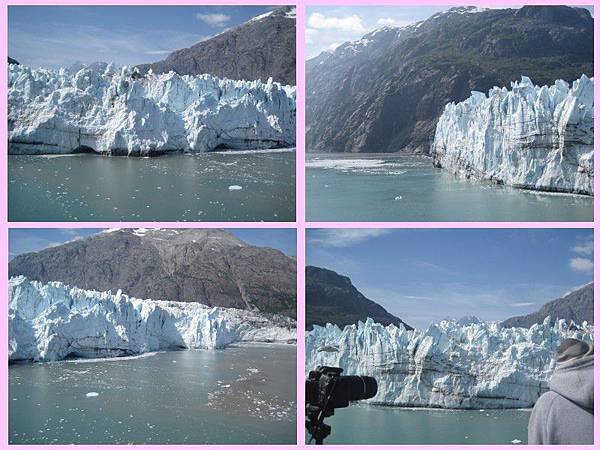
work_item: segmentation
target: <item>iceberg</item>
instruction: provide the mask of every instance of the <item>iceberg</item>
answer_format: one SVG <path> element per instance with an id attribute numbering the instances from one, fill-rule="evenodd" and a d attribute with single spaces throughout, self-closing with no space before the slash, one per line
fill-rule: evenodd
<path id="1" fill-rule="evenodd" d="M 556 363 L 555 350 L 565 337 L 575 337 L 589 342 L 593 342 L 593 326 L 585 322 L 579 326 L 560 320 L 552 325 L 549 317 L 542 323 L 528 328 L 503 328 L 497 323 L 484 322 L 461 325 L 454 321 L 444 321 L 431 325 L 425 330 L 409 330 L 394 325 L 382 326 L 371 319 L 339 329 L 336 325 L 316 326 L 306 334 L 306 373 L 318 366 L 334 366 L 343 368 L 346 375 L 370 375 L 378 380 L 378 394 L 367 402 L 394 406 L 475 409 L 531 407 L 548 388 L 548 383 Z"/>
<path id="2" fill-rule="evenodd" d="M 438 121 L 432 146 L 434 165 L 466 178 L 483 179 L 520 188 L 544 191 L 593 195 L 594 173 L 594 86 L 593 79 L 583 75 L 570 86 L 566 81 L 558 80 L 551 86 L 534 86 L 530 79 L 523 76 L 520 82 L 513 82 L 510 89 L 495 87 L 486 94 L 473 91 L 471 97 L 460 103 L 449 103 Z"/>
<path id="3" fill-rule="evenodd" d="M 102 66 L 83 67 L 76 72 L 66 69 L 52 70 L 31 68 L 20 65 L 8 65 L 8 154 L 43 154 L 89 152 L 117 155 L 144 156 L 176 151 L 191 152 L 205 152 L 217 149 L 233 149 L 240 150 L 291 147 L 295 145 L 296 94 L 295 87 L 282 85 L 270 79 L 266 82 L 220 79 L 210 75 L 180 76 L 174 72 L 158 75 L 151 73 L 143 75 L 127 66 L 118 69 L 110 63 L 102 71 Z"/>
<path id="4" fill-rule="evenodd" d="M 162 350 L 185 349 L 221 349 L 238 342 L 296 342 L 296 322 L 288 317 L 232 308 L 212 307 L 197 303 L 178 302 L 136 299 L 123 294 L 120 290 L 116 293 L 91 291 L 68 286 L 60 282 L 41 283 L 19 276 L 9 279 L 9 323 L 8 327 L 9 343 L 9 361 L 31 360 L 36 361 L 48 361 L 61 360 L 69 357 L 92 358 L 127 356 Z"/>

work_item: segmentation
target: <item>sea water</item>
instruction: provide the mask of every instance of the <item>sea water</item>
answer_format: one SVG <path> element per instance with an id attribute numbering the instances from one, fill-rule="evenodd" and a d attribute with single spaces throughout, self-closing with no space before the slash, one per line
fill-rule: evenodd
<path id="1" fill-rule="evenodd" d="M 306 163 L 306 203 L 307 219 L 311 221 L 593 221 L 593 198 L 588 196 L 537 192 L 496 185 L 486 182 L 463 180 L 444 170 L 434 168 L 429 157 L 381 154 L 358 155 L 354 154 L 309 154 Z"/>
<path id="2" fill-rule="evenodd" d="M 293 444 L 296 440 L 296 347 L 291 345 L 248 345 L 219 350 L 195 350 L 150 354 L 139 357 L 19 364 L 9 366 L 9 444 L 114 444 L 127 443 L 150 444 L 215 444 L 219 443 L 270 444 Z"/>
<path id="3" fill-rule="evenodd" d="M 324 442 L 328 444 L 503 444 L 527 444 L 527 428 L 530 410 L 517 409 L 509 410 L 462 410 L 407 408 L 354 404 L 349 407 L 336 410 L 334 415 L 324 421 L 332 427 L 332 433 Z"/>
<path id="4" fill-rule="evenodd" d="M 15 221 L 295 221 L 295 151 L 282 151 L 259 151 L 164 155 L 150 158 L 106 156 L 91 154 L 31 156 L 27 155 L 8 155 L 9 220 Z"/>

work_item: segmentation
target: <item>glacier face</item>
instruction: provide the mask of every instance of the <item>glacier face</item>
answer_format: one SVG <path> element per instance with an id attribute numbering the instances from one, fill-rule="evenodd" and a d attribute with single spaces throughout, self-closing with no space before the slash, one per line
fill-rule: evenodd
<path id="1" fill-rule="evenodd" d="M 296 340 L 296 322 L 287 317 L 231 308 L 210 307 L 197 303 L 175 302 L 136 299 L 118 292 L 115 296 L 109 292 L 99 292 L 70 287 L 57 281 L 45 284 L 20 276 L 9 279 L 9 361 L 27 360 L 42 361 L 60 360 L 69 357 L 109 357 L 139 354 L 152 351 L 189 348 L 220 349 L 237 342 L 287 342 Z"/>
<path id="2" fill-rule="evenodd" d="M 567 82 L 558 79 L 553 86 L 534 86 L 529 78 L 523 76 L 521 81 L 512 83 L 511 90 L 496 87 L 490 90 L 487 96 L 480 92 L 472 92 L 472 96 L 463 102 L 447 104 L 437 124 L 432 150 L 435 165 L 444 168 L 466 178 L 486 179 L 516 187 L 538 190 L 593 195 L 593 177 L 594 87 L 593 79 L 583 75 L 570 86 Z"/>
<path id="3" fill-rule="evenodd" d="M 140 156 L 165 153 L 170 151 L 203 152 L 220 148 L 241 149 L 258 149 L 295 146 L 295 87 L 283 86 L 275 82 L 221 80 L 210 75 L 180 76 L 173 72 L 160 75 L 149 74 L 142 76 L 135 70 L 125 66 L 118 70 L 111 63 L 102 71 L 100 67 L 87 67 L 75 72 L 63 69 L 57 70 L 33 69 L 20 65 L 8 65 L 8 150 L 10 154 L 38 154 L 92 151 L 108 154 Z"/>
<path id="4" fill-rule="evenodd" d="M 549 320 L 529 328 L 501 328 L 498 324 L 485 322 L 461 325 L 454 321 L 445 321 L 431 325 L 425 330 L 408 330 L 392 325 L 386 327 L 368 320 L 347 326 L 342 330 L 334 325 L 316 326 L 306 335 L 306 372 L 322 365 L 341 367 L 346 375 L 372 375 L 378 380 L 378 394 L 368 402 L 399 406 L 432 407 L 469 409 L 474 408 L 508 408 L 531 407 L 540 395 L 546 391 L 549 379 L 555 366 L 555 351 L 561 341 L 568 336 L 592 342 L 594 327 L 585 323 L 576 330 L 570 330 L 566 321 L 558 321 L 552 327 Z"/>

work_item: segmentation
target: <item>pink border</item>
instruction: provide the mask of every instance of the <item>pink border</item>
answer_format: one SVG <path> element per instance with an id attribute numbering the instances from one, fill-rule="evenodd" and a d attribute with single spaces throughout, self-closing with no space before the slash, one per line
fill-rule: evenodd
<path id="1" fill-rule="evenodd" d="M 84 4 L 89 5 L 297 5 L 297 47 L 296 51 L 298 120 L 297 125 L 296 179 L 297 205 L 296 222 L 267 222 L 263 223 L 245 222 L 203 222 L 193 223 L 171 222 L 93 222 L 78 223 L 62 222 L 35 223 L 17 222 L 10 223 L 10 228 L 96 228 L 103 227 L 226 228 L 297 228 L 297 252 L 298 270 L 297 274 L 298 300 L 297 390 L 298 412 L 297 445 L 279 446 L 268 446 L 268 448 L 304 448 L 304 337 L 304 294 L 305 228 L 557 228 L 596 228 L 595 223 L 579 222 L 570 223 L 558 222 L 406 222 L 305 222 L 304 217 L 305 204 L 304 145 L 305 120 L 304 115 L 305 95 L 304 74 L 305 6 L 336 6 L 413 5 L 452 6 L 464 4 L 481 6 L 544 5 L 596 5 L 596 1 L 560 1 L 555 0 L 537 1 L 484 1 L 476 0 L 462 3 L 444 0 L 378 0 L 372 3 L 365 0 L 298 0 L 294 1 L 274 0 L 176 0 L 172 2 L 165 0 L 92 0 Z M 8 247 L 7 191 L 0 198 L 2 229 L 2 240 L 0 246 L 0 260 L 5 274 L 0 281 L 3 303 L 2 311 L 7 314 Z M 0 388 L 1 414 L 0 435 L 5 436 L 0 442 L 1 447 L 8 447 L 8 365 L 2 367 L 3 382 Z M 7 5 L 81 5 L 84 0 L 3 0 L 0 15 L 0 22 L 7 31 Z M 7 142 L 6 114 L 7 108 L 7 73 L 4 69 L 0 74 L 0 106 L 3 124 L 0 128 L 0 142 Z M 7 158 L 6 149 L 0 153 L 0 181 L 4 187 L 7 182 Z M 4 345 L 0 350 L 6 361 L 8 336 L 6 322 L 2 322 L 6 325 L 1 328 Z M 462 445 L 409 445 L 405 448 L 462 448 Z M 5 61 L 7 56 L 7 34 L 2 32 L 0 57 Z M 392 449 L 400 446 L 388 445 L 361 445 L 362 448 L 377 449 Z M 514 448 L 514 445 L 475 445 L 468 448 Z M 116 445 L 100 446 L 96 445 L 79 446 L 90 449 L 109 448 L 120 448 Z M 162 445 L 156 446 L 138 445 L 137 448 L 172 448 L 173 446 Z M 600 32 L 596 29 L 594 35 L 595 48 L 598 49 Z M 225 445 L 212 447 L 235 449 L 240 446 Z M 595 111 L 597 130 L 599 107 L 597 101 Z M 595 257 L 599 257 L 600 245 L 595 244 Z M 594 216 L 598 217 L 598 203 L 594 202 Z M 593 446 L 569 446 L 569 448 L 593 448 Z M 40 448 L 40 446 L 26 445 L 18 448 Z M 357 446 L 343 445 L 335 448 L 357 448 Z M 596 420 L 595 432 L 598 437 L 599 426 Z M 599 182 L 596 176 L 595 188 L 597 191 Z M 600 377 L 596 372 L 595 381 L 599 381 Z M 598 308 L 596 304 L 595 312 L 598 317 Z M 600 272 L 597 267 L 595 276 Z"/>

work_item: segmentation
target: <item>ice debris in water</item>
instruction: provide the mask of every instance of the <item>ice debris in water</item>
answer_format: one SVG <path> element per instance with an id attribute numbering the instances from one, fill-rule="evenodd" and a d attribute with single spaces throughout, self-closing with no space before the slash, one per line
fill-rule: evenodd
<path id="1" fill-rule="evenodd" d="M 228 189 L 230 190 L 228 191 L 242 190 L 242 186 L 236 185 L 230 185 Z"/>
<path id="2" fill-rule="evenodd" d="M 99 396 L 99 393 L 95 392 L 88 392 L 87 394 L 86 392 L 86 397 L 95 397 Z"/>

